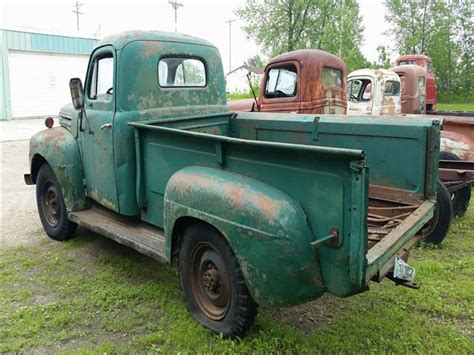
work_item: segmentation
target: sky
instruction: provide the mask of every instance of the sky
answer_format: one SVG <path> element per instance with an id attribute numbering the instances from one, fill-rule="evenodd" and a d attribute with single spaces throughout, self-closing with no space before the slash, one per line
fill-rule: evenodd
<path id="1" fill-rule="evenodd" d="M 99 37 L 126 30 L 151 30 L 174 31 L 175 27 L 173 9 L 167 0 L 77 0 L 84 5 L 80 9 L 80 32 L 76 28 L 76 16 L 73 12 L 75 0 L 0 0 L 0 28 L 14 29 L 34 32 L 38 31 L 63 35 Z M 234 12 L 236 8 L 245 4 L 245 0 L 177 0 L 184 5 L 178 9 L 177 31 L 206 39 L 218 47 L 221 54 L 225 71 L 229 71 L 229 64 L 234 68 L 240 66 L 245 60 L 262 51 L 252 40 L 247 38 L 242 28 L 244 24 L 240 22 Z M 384 7 L 381 0 L 358 0 L 364 27 L 364 43 L 361 49 L 366 58 L 374 62 L 377 58 L 376 46 L 383 44 L 387 46 L 389 40 L 382 34 L 388 27 L 384 19 Z M 224 21 L 236 19 L 232 25 L 232 48 L 231 63 L 229 63 L 229 25 Z"/>

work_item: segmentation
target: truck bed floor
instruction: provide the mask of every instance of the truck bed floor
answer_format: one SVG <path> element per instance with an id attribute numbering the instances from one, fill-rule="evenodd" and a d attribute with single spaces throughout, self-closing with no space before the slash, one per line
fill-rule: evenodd
<path id="1" fill-rule="evenodd" d="M 87 210 L 69 213 L 68 218 L 72 221 L 83 227 L 105 236 L 119 243 L 130 247 L 145 255 L 149 256 L 160 261 L 166 261 L 165 246 L 165 242 L 163 230 L 132 218 L 123 216 L 95 205 Z"/>

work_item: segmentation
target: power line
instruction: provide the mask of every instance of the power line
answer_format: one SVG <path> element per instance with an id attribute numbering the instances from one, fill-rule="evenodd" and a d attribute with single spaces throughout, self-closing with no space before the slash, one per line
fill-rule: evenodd
<path id="1" fill-rule="evenodd" d="M 232 22 L 233 22 L 237 21 L 234 19 L 230 19 L 226 21 L 225 22 L 229 24 L 229 72 L 232 71 L 232 65 L 231 63 L 232 53 L 231 51 L 232 47 L 231 40 L 232 42 L 231 31 Z"/>
<path id="2" fill-rule="evenodd" d="M 177 11 L 179 7 L 183 7 L 184 5 L 182 3 L 178 3 L 177 0 L 168 0 L 169 4 L 174 8 L 175 16 L 175 32 L 177 32 Z"/>
<path id="3" fill-rule="evenodd" d="M 83 3 L 78 3 L 78 1 L 76 1 L 74 7 L 76 8 L 72 12 L 76 14 L 76 17 L 77 31 L 79 31 L 79 15 L 83 15 L 84 13 L 79 11 L 80 7 L 81 7 L 85 4 Z"/>

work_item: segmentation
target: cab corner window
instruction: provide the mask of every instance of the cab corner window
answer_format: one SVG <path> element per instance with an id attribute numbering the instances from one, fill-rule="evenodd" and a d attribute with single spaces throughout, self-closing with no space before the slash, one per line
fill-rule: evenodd
<path id="1" fill-rule="evenodd" d="M 297 68 L 293 65 L 284 65 L 286 66 L 277 67 L 270 69 L 266 83 L 264 94 L 265 98 L 292 97 L 296 96 L 297 90 Z"/>
<path id="2" fill-rule="evenodd" d="M 426 65 L 426 69 L 428 73 L 433 73 L 433 66 L 431 62 L 427 62 Z"/>
<path id="3" fill-rule="evenodd" d="M 384 96 L 399 96 L 400 94 L 400 83 L 397 81 L 386 81 L 385 83 L 384 92 Z"/>
<path id="4" fill-rule="evenodd" d="M 158 79 L 160 87 L 206 87 L 206 71 L 205 66 L 202 60 L 194 58 L 176 57 L 167 57 L 159 60 L 158 65 Z"/>
<path id="5" fill-rule="evenodd" d="M 97 57 L 94 61 L 92 65 L 92 71 L 90 83 L 88 90 L 88 95 L 89 99 L 94 100 L 111 100 L 113 93 L 113 56 L 111 53 L 103 56 Z"/>
<path id="6" fill-rule="evenodd" d="M 327 67 L 323 67 L 322 72 L 322 81 L 323 87 L 341 87 L 342 85 L 342 74 L 341 70 Z"/>

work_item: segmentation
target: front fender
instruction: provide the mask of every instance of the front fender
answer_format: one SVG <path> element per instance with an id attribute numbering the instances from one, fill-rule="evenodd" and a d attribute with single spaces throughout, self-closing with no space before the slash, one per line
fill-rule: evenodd
<path id="1" fill-rule="evenodd" d="M 167 248 L 167 257 L 171 260 L 173 231 L 173 226 L 181 217 L 192 217 L 209 223 L 222 233 L 231 247 L 238 260 L 250 292 L 255 301 L 262 305 L 295 305 L 319 297 L 325 290 L 316 254 L 310 246 L 313 236 L 304 211 L 298 203 L 280 190 L 254 179 L 218 169 L 194 166 L 185 168 L 177 172 L 170 178 L 165 191 L 164 211 L 165 233 Z"/>
<path id="2" fill-rule="evenodd" d="M 83 175 L 81 158 L 77 142 L 71 132 L 62 127 L 58 127 L 42 131 L 36 134 L 30 139 L 29 152 L 31 177 L 33 182 L 36 183 L 36 179 L 40 165 L 45 161 L 51 166 L 61 187 L 62 192 L 66 206 L 68 211 L 78 211 L 86 208 L 86 198 L 83 183 Z"/>

